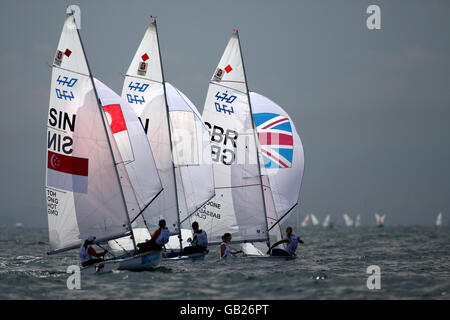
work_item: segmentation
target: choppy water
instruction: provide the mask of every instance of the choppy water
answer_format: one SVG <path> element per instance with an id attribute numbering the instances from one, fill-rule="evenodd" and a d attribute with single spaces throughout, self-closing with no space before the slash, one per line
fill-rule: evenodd
<path id="1" fill-rule="evenodd" d="M 0 299 L 239 299 L 438 299 L 450 299 L 450 228 L 413 227 L 383 228 L 368 227 L 327 229 L 311 227 L 301 229 L 300 235 L 306 243 L 297 250 L 298 259 L 291 261 L 261 261 L 240 257 L 219 262 L 217 248 L 212 248 L 204 261 L 162 262 L 160 267 L 153 271 L 136 272 L 122 271 L 99 275 L 81 275 L 81 290 L 68 290 L 66 283 L 69 274 L 65 272 L 69 265 L 78 264 L 78 250 L 47 257 L 48 238 L 47 229 L 0 229 Z M 366 285 L 368 275 L 365 270 L 371 265 L 378 265 L 381 270 L 381 290 L 369 290 Z"/>

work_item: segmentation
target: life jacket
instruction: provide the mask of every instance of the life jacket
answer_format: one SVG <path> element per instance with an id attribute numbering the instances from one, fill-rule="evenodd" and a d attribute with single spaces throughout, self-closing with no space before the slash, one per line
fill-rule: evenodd
<path id="1" fill-rule="evenodd" d="M 169 228 L 162 228 L 160 233 L 155 242 L 160 245 L 164 245 L 169 241 L 170 233 L 168 229 Z"/>
<path id="2" fill-rule="evenodd" d="M 205 231 L 203 230 L 199 230 L 202 232 L 198 233 L 195 233 L 194 236 L 197 240 L 196 242 L 198 246 L 207 247 L 208 245 L 207 235 Z"/>
<path id="3" fill-rule="evenodd" d="M 224 256 L 231 255 L 231 249 L 229 243 L 223 242 L 222 243 L 224 246 L 225 244 L 226 250 L 225 248 Z"/>
<path id="4" fill-rule="evenodd" d="M 298 245 L 298 239 L 296 235 L 290 234 L 292 235 L 288 238 L 289 242 L 287 246 L 286 250 L 290 255 L 294 255 Z"/>
<path id="5" fill-rule="evenodd" d="M 92 245 L 88 245 L 85 247 L 83 243 L 80 248 L 80 257 L 81 263 L 87 262 L 88 261 L 92 259 L 92 257 L 88 252 L 88 251 L 91 246 Z"/>

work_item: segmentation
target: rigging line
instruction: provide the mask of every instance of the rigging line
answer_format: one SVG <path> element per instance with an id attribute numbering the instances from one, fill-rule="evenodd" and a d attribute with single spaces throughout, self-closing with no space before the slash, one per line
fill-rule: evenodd
<path id="1" fill-rule="evenodd" d="M 289 209 L 280 219 L 278 219 L 276 223 L 271 226 L 268 230 L 269 231 L 278 224 L 279 224 L 282 219 L 291 211 L 299 204 L 297 203 Z"/>
<path id="2" fill-rule="evenodd" d="M 215 194 L 212 196 L 202 204 L 193 211 L 193 212 L 180 222 L 180 224 L 184 223 L 185 221 L 191 217 L 200 209 L 205 205 L 213 198 L 215 197 Z"/>
<path id="3" fill-rule="evenodd" d="M 256 186 L 260 186 L 262 184 L 252 184 L 250 185 L 245 185 L 235 186 L 219 187 L 215 187 L 215 189 L 225 189 L 240 188 Z M 263 186 L 270 189 L 270 186 L 267 186 L 263 184 Z"/>
<path id="4" fill-rule="evenodd" d="M 163 187 L 152 199 L 147 205 L 145 205 L 143 209 L 137 214 L 135 218 L 132 219 L 134 220 L 131 220 L 131 223 L 133 223 L 138 217 L 142 215 L 142 214 L 147 208 L 161 193 L 164 189 Z M 144 220 L 145 222 L 145 219 Z"/>

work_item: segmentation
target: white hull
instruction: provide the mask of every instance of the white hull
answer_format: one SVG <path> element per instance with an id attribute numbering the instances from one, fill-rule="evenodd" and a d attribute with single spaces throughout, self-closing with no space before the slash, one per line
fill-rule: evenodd
<path id="1" fill-rule="evenodd" d="M 131 256 L 102 262 L 96 264 L 81 268 L 81 273 L 102 273 L 109 272 L 113 270 L 129 270 L 136 271 L 151 270 L 159 266 L 161 259 L 161 251 L 154 251 L 140 254 L 135 256 Z"/>

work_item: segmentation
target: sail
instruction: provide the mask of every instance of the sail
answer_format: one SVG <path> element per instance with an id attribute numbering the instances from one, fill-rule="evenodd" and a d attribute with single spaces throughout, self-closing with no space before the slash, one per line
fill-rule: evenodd
<path id="1" fill-rule="evenodd" d="M 330 225 L 330 215 L 327 215 L 325 219 L 324 218 L 323 227 L 329 227 Z"/>
<path id="2" fill-rule="evenodd" d="M 105 119 L 98 104 L 87 62 L 73 15 L 68 15 L 65 21 L 53 63 L 47 129 L 46 196 L 50 244 L 51 250 L 64 250 L 78 247 L 91 233 L 99 239 L 109 239 L 128 234 L 128 216 L 114 162 L 122 159 L 114 159 L 110 144 L 113 139 L 111 130 L 105 126 Z"/>
<path id="3" fill-rule="evenodd" d="M 156 27 L 155 22 L 151 22 L 147 29 L 128 69 L 124 82 L 121 97 L 129 103 L 140 119 L 148 138 L 163 187 L 163 191 L 149 206 L 145 216 L 150 228 L 157 228 L 159 219 L 165 219 L 171 234 L 178 234 L 178 226 L 177 189 L 175 183 L 174 171 L 168 120 L 168 113 L 165 96 L 162 71 Z"/>
<path id="4" fill-rule="evenodd" d="M 386 216 L 386 215 L 381 216 L 377 213 L 375 213 L 376 222 L 377 226 L 383 226 L 384 224 L 384 220 Z"/>
<path id="5" fill-rule="evenodd" d="M 129 104 L 99 80 L 94 79 L 94 81 L 102 107 L 105 112 L 119 152 L 123 162 L 119 168 L 124 167 L 125 171 L 120 174 L 123 189 L 129 214 L 131 221 L 135 220 L 142 212 L 148 211 L 148 206 L 162 190 L 162 186 L 156 166 L 151 148 L 139 119 Z M 140 226 L 143 226 L 143 219 L 136 219 Z"/>
<path id="6" fill-rule="evenodd" d="M 302 143 L 292 120 L 288 114 L 278 105 L 266 97 L 252 91 L 250 94 L 253 115 L 257 129 L 260 147 L 261 152 L 264 160 L 264 164 L 270 181 L 271 192 L 274 200 L 278 218 L 281 220 L 279 224 L 286 220 L 293 212 L 293 208 L 298 202 L 304 169 L 304 153 Z"/>
<path id="7" fill-rule="evenodd" d="M 357 215 L 355 223 L 355 227 L 359 227 L 360 225 L 360 215 Z"/>
<path id="8" fill-rule="evenodd" d="M 302 227 L 306 227 L 308 225 L 309 221 L 309 215 L 307 215 L 304 219 L 301 225 Z"/>
<path id="9" fill-rule="evenodd" d="M 215 195 L 214 182 L 214 176 L 212 164 L 210 140 L 208 129 L 205 125 L 201 116 L 194 104 L 179 90 L 171 84 L 166 82 L 166 88 L 167 100 L 169 107 L 172 132 L 173 153 L 177 183 L 177 191 L 180 215 L 180 220 L 183 228 L 190 229 L 193 221 L 202 218 L 202 214 L 196 211 Z"/>
<path id="10" fill-rule="evenodd" d="M 237 33 L 233 33 L 226 47 L 222 57 L 210 81 L 202 117 L 210 131 L 212 156 L 216 194 L 200 211 L 204 218 L 199 220 L 199 226 L 208 233 L 210 243 L 220 243 L 222 235 L 226 232 L 232 233 L 232 242 L 257 241 L 268 241 L 266 214 L 262 188 L 262 180 L 260 170 L 258 166 L 258 154 L 254 127 L 249 102 L 241 52 Z"/>
<path id="11" fill-rule="evenodd" d="M 346 226 L 352 226 L 353 224 L 353 220 L 346 214 L 344 214 L 343 217 L 345 221 Z"/>
<path id="12" fill-rule="evenodd" d="M 316 218 L 314 214 L 311 214 L 311 217 L 313 225 L 317 225 L 319 224 L 319 220 Z"/>
<path id="13" fill-rule="evenodd" d="M 436 226 L 441 226 L 442 224 L 442 213 L 440 212 L 437 217 L 436 222 Z"/>
<path id="14" fill-rule="evenodd" d="M 193 214 L 215 195 L 214 182 L 208 129 L 204 124 L 200 114 L 195 106 L 180 90 L 168 83 L 163 86 L 164 81 L 157 34 L 156 22 L 152 22 L 147 29 L 127 72 L 121 96 L 129 102 L 141 121 L 154 154 L 156 164 L 164 190 L 150 205 L 146 211 L 145 216 L 151 227 L 157 227 L 159 219 L 164 218 L 172 235 L 180 232 L 178 224 L 184 221 L 184 228 L 190 229 L 190 218 L 194 219 Z"/>

